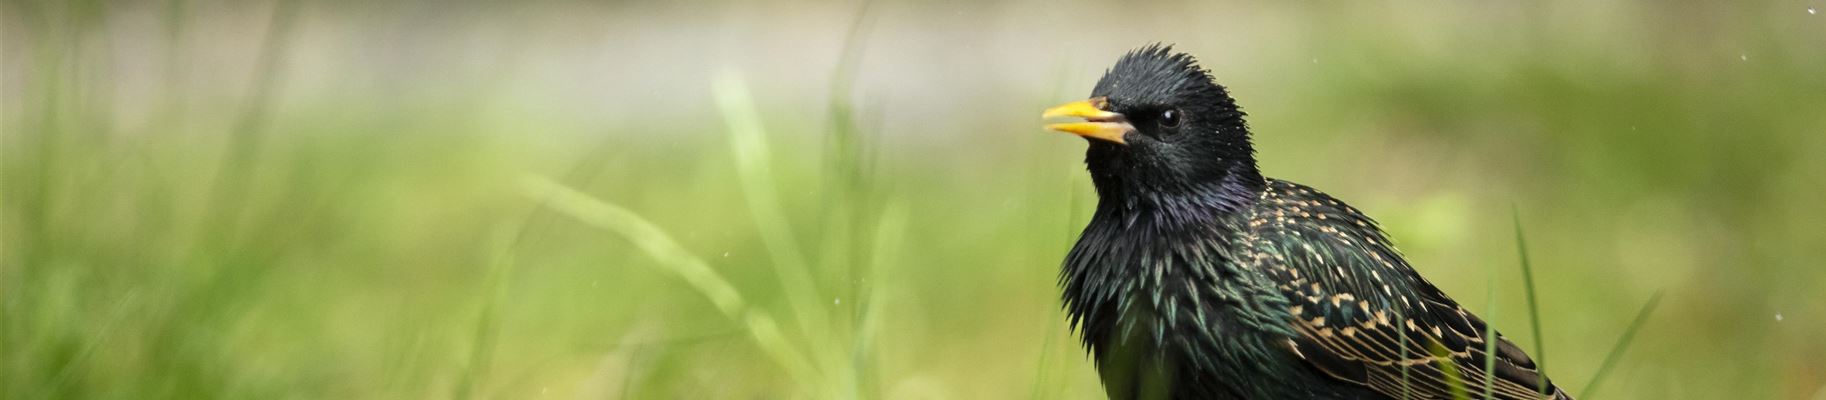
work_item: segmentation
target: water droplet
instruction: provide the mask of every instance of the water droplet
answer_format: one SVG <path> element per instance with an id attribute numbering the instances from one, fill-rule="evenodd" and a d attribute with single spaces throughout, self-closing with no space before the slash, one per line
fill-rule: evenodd
<path id="1" fill-rule="evenodd" d="M 1778 312 L 1774 316 L 1775 321 L 1779 322 L 1783 321 L 1784 318 L 1782 314 Z"/>
<path id="2" fill-rule="evenodd" d="M 1747 54 L 1740 54 L 1740 60 L 1747 61 L 1748 57 L 1747 58 Z"/>
<path id="3" fill-rule="evenodd" d="M 1310 61 L 1314 64 L 1318 64 L 1318 62 L 1319 62 L 1317 58 L 1314 58 Z"/>
<path id="4" fill-rule="evenodd" d="M 726 252 L 723 252 L 721 256 L 724 258 L 728 258 L 730 256 L 730 252 Z"/>
<path id="5" fill-rule="evenodd" d="M 841 303 L 841 299 L 839 298 L 834 298 L 834 299 L 833 303 L 836 305 L 840 305 Z"/>
<path id="6" fill-rule="evenodd" d="M 1813 15 L 1818 13 L 1818 12 L 1817 8 L 1811 6 L 1807 8 L 1807 10 L 1808 14 Z"/>

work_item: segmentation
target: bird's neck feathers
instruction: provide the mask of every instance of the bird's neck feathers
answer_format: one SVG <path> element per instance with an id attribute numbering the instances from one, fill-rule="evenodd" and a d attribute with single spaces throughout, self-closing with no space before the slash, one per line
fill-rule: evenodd
<path id="1" fill-rule="evenodd" d="M 1131 225 L 1136 221 L 1147 221 L 1158 227 L 1209 225 L 1222 219 L 1237 216 L 1254 204 L 1261 192 L 1247 183 L 1243 177 L 1226 177 L 1223 181 L 1193 185 L 1172 192 L 1137 190 L 1124 184 L 1110 185 L 1115 187 L 1099 187 L 1098 215 L 1126 221 Z"/>
<path id="2" fill-rule="evenodd" d="M 1168 222 L 1195 224 L 1207 224 L 1220 218 L 1238 215 L 1254 204 L 1266 188 L 1266 181 L 1254 164 L 1253 155 L 1246 150 L 1203 170 L 1212 171 L 1201 176 L 1192 176 L 1163 170 L 1149 171 L 1124 170 L 1132 167 L 1100 165 L 1094 156 L 1090 162 L 1091 175 L 1099 197 L 1098 214 L 1102 216 L 1141 219 L 1163 218 Z M 1177 175 L 1168 178 L 1160 175 Z"/>

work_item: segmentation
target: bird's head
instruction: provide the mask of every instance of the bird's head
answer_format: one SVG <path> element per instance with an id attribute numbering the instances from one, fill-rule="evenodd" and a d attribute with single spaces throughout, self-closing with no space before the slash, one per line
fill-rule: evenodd
<path id="1" fill-rule="evenodd" d="M 1172 51 L 1171 46 L 1151 45 L 1128 52 L 1098 81 L 1089 99 L 1065 104 L 1044 111 L 1043 118 L 1076 117 L 1085 121 L 1049 124 L 1048 129 L 1084 136 L 1090 143 L 1085 160 L 1102 197 L 1201 195 L 1228 196 L 1224 200 L 1233 203 L 1250 200 L 1265 184 L 1256 167 L 1245 117 L 1225 88 L 1217 84 L 1191 55 Z"/>

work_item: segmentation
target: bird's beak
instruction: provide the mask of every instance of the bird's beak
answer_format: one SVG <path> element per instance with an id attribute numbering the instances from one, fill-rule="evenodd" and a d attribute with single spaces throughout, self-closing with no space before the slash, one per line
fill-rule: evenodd
<path id="1" fill-rule="evenodd" d="M 1046 125 L 1047 129 L 1074 134 L 1088 138 L 1101 140 L 1125 145 L 1124 134 L 1135 130 L 1122 114 L 1105 110 L 1108 105 L 1107 98 L 1098 97 L 1065 104 L 1048 109 L 1043 114 L 1042 119 L 1061 117 L 1083 117 L 1087 122 L 1054 123 Z"/>

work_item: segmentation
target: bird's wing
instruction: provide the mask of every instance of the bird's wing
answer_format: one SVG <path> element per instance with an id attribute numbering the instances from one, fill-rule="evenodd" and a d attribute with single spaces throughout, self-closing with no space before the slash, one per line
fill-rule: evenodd
<path id="1" fill-rule="evenodd" d="M 1488 380 L 1492 399 L 1571 399 L 1539 373 L 1535 363 L 1522 351 L 1413 271 L 1372 221 L 1348 205 L 1305 187 L 1282 185 L 1271 189 L 1251 221 L 1252 265 L 1273 280 L 1290 302 L 1294 333 L 1285 346 L 1313 366 L 1336 379 L 1357 384 L 1393 398 L 1426 399 L 1451 399 L 1458 390 L 1468 397 L 1482 398 Z M 1485 351 L 1492 336 L 1495 341 L 1494 352 Z M 1495 362 L 1485 367 L 1493 352 Z"/>

